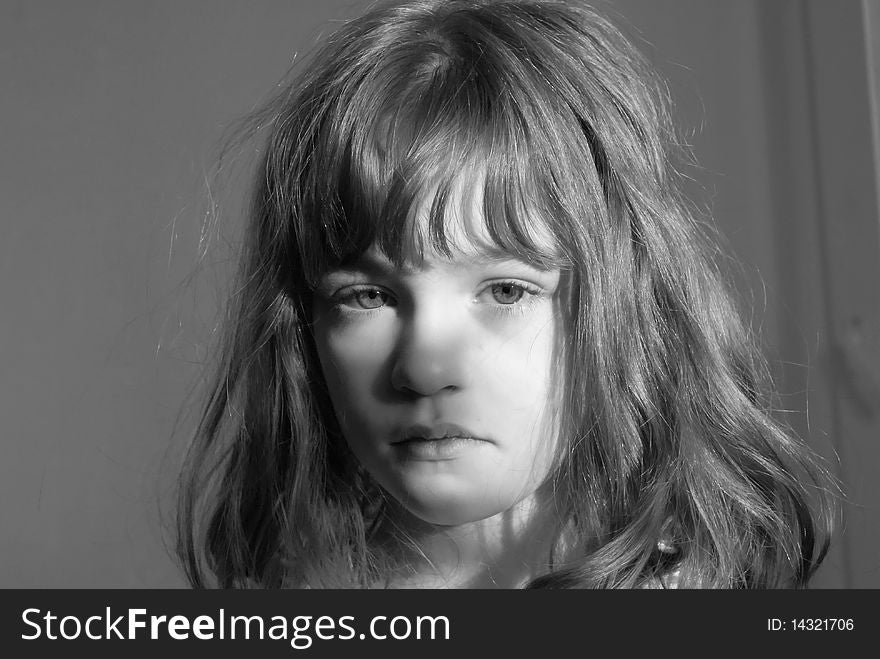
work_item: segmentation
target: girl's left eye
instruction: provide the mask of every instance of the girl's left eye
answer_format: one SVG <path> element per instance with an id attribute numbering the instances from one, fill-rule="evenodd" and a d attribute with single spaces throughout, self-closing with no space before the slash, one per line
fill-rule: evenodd
<path id="1" fill-rule="evenodd" d="M 503 281 L 489 284 L 480 295 L 489 297 L 491 302 L 505 306 L 512 306 L 522 302 L 524 298 L 540 295 L 540 290 L 536 288 L 528 286 L 523 283 L 510 281 Z"/>
<path id="2" fill-rule="evenodd" d="M 496 302 L 507 305 L 519 302 L 522 298 L 525 292 L 525 288 L 512 283 L 506 282 L 490 285 L 491 293 Z"/>

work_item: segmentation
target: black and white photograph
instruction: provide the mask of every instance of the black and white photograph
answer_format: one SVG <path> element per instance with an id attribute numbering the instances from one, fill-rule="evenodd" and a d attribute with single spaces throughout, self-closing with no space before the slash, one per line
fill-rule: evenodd
<path id="1" fill-rule="evenodd" d="M 19 1 L 0 1 L 0 213 L 0 419 L 0 585 L 5 589 L 557 589 L 880 589 L 880 3 L 875 0 L 357 0 Z"/>

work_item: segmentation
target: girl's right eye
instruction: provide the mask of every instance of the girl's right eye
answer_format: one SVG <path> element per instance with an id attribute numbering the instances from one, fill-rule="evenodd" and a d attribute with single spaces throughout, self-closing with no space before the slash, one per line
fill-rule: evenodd
<path id="1" fill-rule="evenodd" d="M 380 288 L 372 286 L 345 288 L 334 296 L 334 301 L 338 304 L 354 309 L 372 310 L 387 306 L 392 307 L 397 305 L 396 299 L 388 292 Z"/>

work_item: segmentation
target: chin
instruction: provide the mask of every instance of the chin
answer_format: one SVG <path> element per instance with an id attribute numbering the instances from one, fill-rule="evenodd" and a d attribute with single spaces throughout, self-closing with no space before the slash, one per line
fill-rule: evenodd
<path id="1" fill-rule="evenodd" d="M 463 497 L 460 492 L 451 493 L 447 496 L 440 496 L 435 492 L 430 496 L 415 496 L 411 493 L 407 496 L 399 499 L 410 514 L 427 523 L 438 526 L 460 526 L 480 521 L 498 515 L 516 504 L 512 501 L 507 507 L 501 502 L 491 502 L 480 496 L 468 497 Z"/>
<path id="2" fill-rule="evenodd" d="M 457 527 L 487 519 L 501 512 L 494 510 L 488 511 L 471 509 L 466 507 L 453 505 L 442 505 L 440 506 L 423 506 L 416 509 L 408 507 L 409 512 L 421 520 L 434 526 Z"/>

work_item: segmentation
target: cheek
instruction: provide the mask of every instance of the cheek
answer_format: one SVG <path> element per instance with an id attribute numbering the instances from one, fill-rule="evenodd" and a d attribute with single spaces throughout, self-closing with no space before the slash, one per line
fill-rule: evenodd
<path id="1" fill-rule="evenodd" d="M 357 409 L 369 405 L 376 396 L 384 374 L 387 370 L 393 347 L 393 328 L 381 318 L 370 322 L 337 322 L 326 318 L 315 322 L 315 338 L 317 350 L 322 369 L 334 407 L 343 424 Z"/>
<path id="2" fill-rule="evenodd" d="M 503 357 L 497 361 L 499 366 L 495 376 L 498 386 L 503 387 L 507 403 L 496 413 L 499 423 L 504 423 L 510 435 L 519 438 L 516 443 L 517 463 L 534 467 L 534 476 L 540 479 L 545 475 L 556 449 L 558 430 L 555 413 L 557 407 L 553 402 L 558 394 L 555 385 L 555 378 L 560 372 L 559 365 L 555 363 L 557 330 L 551 316 L 547 316 L 542 323 L 537 323 L 515 341 L 505 344 Z"/>
<path id="3" fill-rule="evenodd" d="M 531 407 L 542 407 L 549 399 L 551 378 L 554 371 L 553 361 L 555 337 L 556 332 L 552 318 L 542 316 L 514 334 L 490 343 L 490 347 L 485 354 L 485 368 L 481 369 L 494 383 L 494 388 Z"/>

